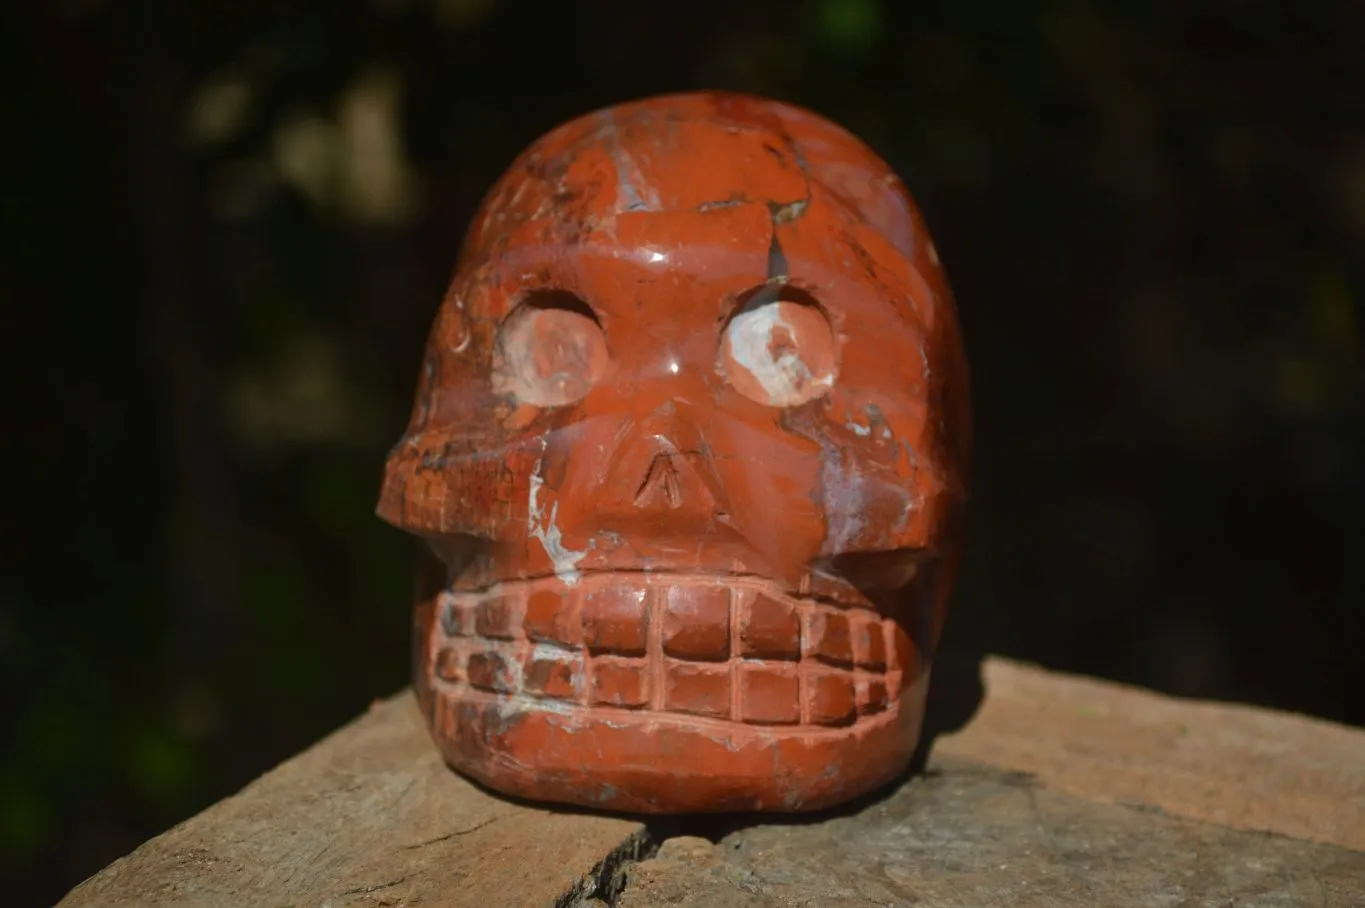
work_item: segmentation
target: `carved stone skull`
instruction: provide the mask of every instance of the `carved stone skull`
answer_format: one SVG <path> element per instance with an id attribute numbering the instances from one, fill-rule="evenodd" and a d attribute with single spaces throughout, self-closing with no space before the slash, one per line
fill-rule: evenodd
<path id="1" fill-rule="evenodd" d="M 415 612 L 415 687 L 435 740 L 452 766 L 495 789 L 529 798 L 632 811 L 805 810 L 845 801 L 886 782 L 906 767 L 920 734 L 930 663 L 944 617 L 958 553 L 969 444 L 967 375 L 953 302 L 927 229 L 900 181 L 872 151 L 837 125 L 802 109 L 750 96 L 700 93 L 654 98 L 593 113 L 557 128 L 530 147 L 492 189 L 473 225 L 430 337 L 410 426 L 388 458 L 378 514 L 425 541 Z"/>

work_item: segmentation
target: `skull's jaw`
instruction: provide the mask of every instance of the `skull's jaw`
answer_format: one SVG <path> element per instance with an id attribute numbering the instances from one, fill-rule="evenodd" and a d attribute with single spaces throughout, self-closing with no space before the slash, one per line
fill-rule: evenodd
<path id="1" fill-rule="evenodd" d="M 758 578 L 705 575 L 585 574 L 572 588 L 553 578 L 502 584 L 478 593 L 444 591 L 419 612 L 417 686 L 433 735 L 451 766 L 497 790 L 526 798 L 637 812 L 790 811 L 817 809 L 852 799 L 885 783 L 906 768 L 919 738 L 928 673 L 898 641 L 902 631 L 870 609 L 793 596 Z"/>
<path id="2" fill-rule="evenodd" d="M 746 812 L 796 812 L 834 806 L 879 788 L 906 770 L 917 742 L 922 714 L 922 680 L 898 706 L 844 728 L 819 730 L 748 726 L 667 715 L 633 714 L 598 708 L 557 712 L 502 698 L 433 691 L 429 703 L 433 735 L 449 765 L 495 790 L 526 799 L 637 813 Z"/>

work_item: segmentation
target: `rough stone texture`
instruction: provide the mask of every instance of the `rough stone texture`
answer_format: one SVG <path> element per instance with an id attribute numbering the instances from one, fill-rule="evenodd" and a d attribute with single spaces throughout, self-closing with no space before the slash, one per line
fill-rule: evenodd
<path id="1" fill-rule="evenodd" d="M 443 766 L 409 691 L 372 706 L 368 714 L 257 780 L 241 792 L 154 839 L 76 888 L 61 904 L 61 908 L 176 905 L 233 908 L 298 906 L 469 906 L 491 908 L 551 905 L 573 893 L 592 894 L 597 888 L 597 872 L 627 856 L 644 836 L 640 823 L 529 807 L 490 796 Z"/>
<path id="2" fill-rule="evenodd" d="M 838 813 L 774 822 L 773 817 L 690 819 L 653 824 L 515 804 L 473 786 L 443 766 L 409 691 L 376 705 L 368 714 L 219 804 L 143 846 L 74 890 L 61 906 L 475 906 L 479 908 L 688 906 L 1114 906 L 1365 906 L 1365 731 L 1244 707 L 1186 702 L 992 659 L 985 663 L 986 700 L 963 731 L 937 739 L 928 775 Z M 655 859 L 635 863 L 660 838 L 666 839 Z"/>
<path id="3" fill-rule="evenodd" d="M 758 825 L 723 836 L 717 844 L 693 836 L 668 839 L 655 857 L 631 867 L 617 908 L 760 908 L 910 906 L 921 908 L 977 908 L 984 905 L 1172 908 L 1201 906 L 1354 908 L 1365 903 L 1365 854 L 1276 836 L 1243 832 L 1150 811 L 1114 806 L 1041 789 L 1022 776 L 949 758 L 927 776 L 912 780 L 887 799 L 857 811 L 819 822 Z"/>
<path id="4" fill-rule="evenodd" d="M 1238 705 L 1179 700 L 1116 684 L 1043 671 L 1004 660 L 989 659 L 984 668 L 986 695 L 979 711 L 962 731 L 939 738 L 933 753 L 964 758 L 1031 775 L 1049 789 L 1107 802 L 1144 805 L 1238 829 L 1271 832 L 1365 851 L 1365 733 L 1357 729 L 1295 715 Z"/>

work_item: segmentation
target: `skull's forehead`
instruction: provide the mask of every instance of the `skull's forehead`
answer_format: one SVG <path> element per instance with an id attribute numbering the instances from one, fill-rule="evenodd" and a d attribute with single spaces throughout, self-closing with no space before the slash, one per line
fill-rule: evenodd
<path id="1" fill-rule="evenodd" d="M 738 94 L 697 93 L 667 96 L 598 111 L 561 126 L 530 146 L 493 188 L 469 238 L 468 254 L 481 258 L 521 242 L 569 241 L 611 226 L 618 215 L 639 212 L 702 212 L 756 203 L 774 210 L 796 210 L 816 199 L 879 231 L 906 259 L 912 259 L 920 224 L 912 203 L 887 165 L 854 136 L 824 118 L 796 107 Z"/>

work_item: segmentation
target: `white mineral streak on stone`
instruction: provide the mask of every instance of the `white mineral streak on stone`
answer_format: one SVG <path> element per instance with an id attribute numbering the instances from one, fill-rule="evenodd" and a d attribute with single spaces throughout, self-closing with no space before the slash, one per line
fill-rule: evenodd
<path id="1" fill-rule="evenodd" d="M 605 111 L 602 115 L 601 135 L 605 138 L 616 174 L 618 195 L 617 210 L 626 212 L 639 211 L 658 211 L 660 206 L 657 190 L 645 183 L 643 196 L 636 182 L 644 183 L 639 167 L 626 149 L 622 147 L 613 112 Z"/>
<path id="2" fill-rule="evenodd" d="M 504 721 L 526 712 L 547 712 L 562 716 L 572 716 L 574 712 L 573 704 L 547 699 L 540 699 L 524 694 L 514 695 L 500 695 L 495 698 L 497 715 Z"/>
<path id="3" fill-rule="evenodd" d="M 581 576 L 575 565 L 587 555 L 586 550 L 578 551 L 567 549 L 563 543 L 561 531 L 556 524 L 558 503 L 553 503 L 547 519 L 538 500 L 540 490 L 544 483 L 541 477 L 543 455 L 531 476 L 528 500 L 528 536 L 539 540 L 553 564 L 556 575 L 567 585 L 575 585 Z"/>
<path id="4" fill-rule="evenodd" d="M 771 352 L 774 330 L 782 328 L 793 338 L 796 331 L 781 317 L 779 304 L 768 304 L 734 317 L 728 329 L 732 356 L 736 362 L 750 372 L 768 395 L 768 405 L 784 406 L 803 401 L 806 397 L 802 390 L 811 383 L 826 386 L 832 385 L 833 375 L 826 375 L 816 379 L 796 351 L 787 350 L 774 360 Z"/>
<path id="5" fill-rule="evenodd" d="M 864 528 L 864 510 L 866 506 L 866 480 L 856 465 L 846 465 L 837 449 L 827 448 L 824 454 L 822 469 L 822 485 L 827 524 L 826 550 L 836 553 L 848 550 L 854 540 L 858 539 Z"/>
<path id="6" fill-rule="evenodd" d="M 495 709 L 500 718 L 506 721 L 515 715 L 525 711 L 530 705 L 529 700 L 524 693 L 524 674 L 522 665 L 518 659 L 514 658 L 503 658 L 502 663 L 507 669 L 506 686 L 517 692 L 510 695 L 494 697 Z"/>
<path id="7" fill-rule="evenodd" d="M 546 712 L 564 716 L 574 716 L 574 704 L 530 695 L 525 692 L 525 673 L 523 664 L 516 654 L 496 644 L 484 646 L 484 652 L 501 656 L 501 664 L 506 670 L 503 677 L 503 685 L 513 692 L 494 694 L 491 699 L 494 712 L 501 721 L 506 722 L 527 712 Z M 533 651 L 536 658 L 550 652 L 551 658 L 562 659 L 571 655 L 552 647 L 537 645 Z"/>
<path id="8" fill-rule="evenodd" d="M 537 643 L 532 648 L 533 659 L 547 661 L 567 661 L 574 657 L 573 652 L 549 644 Z"/>

